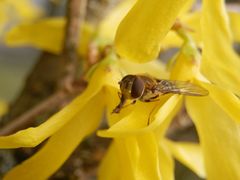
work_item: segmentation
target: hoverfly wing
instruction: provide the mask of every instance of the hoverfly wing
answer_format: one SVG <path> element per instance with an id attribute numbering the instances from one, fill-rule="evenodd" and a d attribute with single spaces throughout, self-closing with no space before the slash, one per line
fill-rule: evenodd
<path id="1" fill-rule="evenodd" d="M 199 86 L 186 81 L 168 80 L 158 80 L 157 87 L 156 87 L 158 91 L 164 94 L 168 93 L 179 94 L 193 96 L 205 96 L 209 94 L 209 92 L 205 89 Z"/>

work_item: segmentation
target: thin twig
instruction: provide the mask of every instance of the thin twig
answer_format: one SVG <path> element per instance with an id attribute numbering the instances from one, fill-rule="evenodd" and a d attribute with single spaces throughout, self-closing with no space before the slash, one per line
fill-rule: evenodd
<path id="1" fill-rule="evenodd" d="M 68 0 L 67 7 L 67 12 L 66 17 L 67 19 L 65 33 L 65 37 L 63 47 L 63 53 L 69 54 L 74 53 L 76 53 L 76 50 L 78 46 L 79 36 L 79 31 L 83 22 L 85 17 L 86 7 L 86 0 Z"/>
<path id="2" fill-rule="evenodd" d="M 54 94 L 48 98 L 31 109 L 27 111 L 23 114 L 17 118 L 13 120 L 0 130 L 0 135 L 7 135 L 12 133 L 16 131 L 17 130 L 22 129 L 27 126 L 30 125 L 35 118 L 41 114 L 47 111 L 51 108 L 51 109 L 55 107 L 60 104 L 60 102 L 67 96 L 62 92 L 57 92 L 59 93 Z"/>
<path id="3" fill-rule="evenodd" d="M 77 65 L 78 61 L 77 52 L 78 43 L 80 38 L 80 33 L 81 26 L 84 20 L 86 11 L 87 1 L 88 0 L 68 0 L 67 5 L 66 24 L 65 33 L 64 44 L 63 42 L 62 59 L 63 65 L 65 68 L 65 72 L 63 72 L 63 77 L 60 81 L 59 86 L 60 84 L 60 88 L 63 87 L 67 89 L 71 88 L 71 85 L 74 81 L 77 69 Z"/>
<path id="4" fill-rule="evenodd" d="M 66 11 L 67 11 L 66 17 L 66 21 L 65 34 L 63 48 L 61 56 L 59 61 L 61 64 L 60 68 L 62 69 L 62 76 L 59 81 L 59 88 L 56 93 L 47 98 L 31 109 L 27 111 L 20 116 L 13 120 L 0 130 L 0 135 L 7 135 L 22 129 L 30 126 L 34 122 L 35 118 L 45 112 L 49 112 L 60 105 L 67 99 L 75 93 L 80 91 L 78 86 L 75 90 L 74 83 L 76 80 L 77 60 L 78 62 L 77 51 L 79 36 L 80 28 L 85 16 L 87 0 L 68 0 L 67 5 Z M 81 91 L 85 86 L 84 85 L 80 87 Z"/>
<path id="5" fill-rule="evenodd" d="M 44 113 L 60 107 L 64 102 L 68 101 L 74 97 L 79 94 L 84 90 L 86 86 L 86 82 L 81 82 L 78 84 L 76 84 L 71 92 L 63 91 L 62 90 L 57 92 L 46 99 L 34 107 L 15 119 L 14 119 L 4 127 L 0 129 L 0 136 L 7 135 L 11 134 L 17 131 L 25 128 L 28 127 L 34 122 L 35 118 Z"/>

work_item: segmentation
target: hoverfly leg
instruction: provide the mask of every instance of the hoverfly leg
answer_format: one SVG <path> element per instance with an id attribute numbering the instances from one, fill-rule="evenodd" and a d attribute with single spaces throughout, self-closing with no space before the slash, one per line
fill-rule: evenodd
<path id="1" fill-rule="evenodd" d="M 136 100 L 133 100 L 131 103 L 132 105 L 136 103 Z"/>
<path id="2" fill-rule="evenodd" d="M 144 100 L 144 102 L 155 102 L 160 100 L 158 99 L 148 99 Z"/>
<path id="3" fill-rule="evenodd" d="M 123 106 L 122 108 L 125 108 L 136 103 L 137 100 L 133 100 L 132 102 Z"/>
<path id="4" fill-rule="evenodd" d="M 147 122 L 147 126 L 150 124 L 152 120 L 151 117 L 154 110 L 154 107 L 149 114 L 148 121 Z"/>
<path id="5" fill-rule="evenodd" d="M 148 117 L 147 126 L 149 125 L 151 121 L 149 120 L 151 120 L 150 116 Z"/>
<path id="6" fill-rule="evenodd" d="M 113 113 L 120 113 L 121 110 L 124 106 L 126 102 L 126 98 L 125 100 L 124 96 L 121 96 L 120 101 L 120 103 L 116 106 L 112 112 Z"/>
<path id="7" fill-rule="evenodd" d="M 148 120 L 147 123 L 147 127 L 151 122 L 151 118 L 152 114 L 155 110 L 157 106 L 157 104 L 151 111 L 149 114 Z"/>
<path id="8" fill-rule="evenodd" d="M 147 99 L 143 99 L 143 102 L 154 102 L 159 101 L 159 99 L 155 99 L 159 97 L 159 95 L 157 95 L 152 97 L 151 97 Z"/>
<path id="9" fill-rule="evenodd" d="M 153 113 L 157 107 L 159 105 L 156 105 L 151 111 L 149 114 L 148 119 L 147 126 L 152 122 L 152 118 L 151 118 Z M 157 101 L 156 98 L 155 101 Z M 153 101 L 152 100 L 152 102 L 153 102 Z"/>
<path id="10" fill-rule="evenodd" d="M 122 109 L 127 107 L 136 103 L 137 100 L 133 100 L 130 104 L 125 104 L 125 100 L 126 101 L 123 97 L 121 101 L 119 104 L 112 112 L 113 113 L 119 113 L 121 110 Z"/>

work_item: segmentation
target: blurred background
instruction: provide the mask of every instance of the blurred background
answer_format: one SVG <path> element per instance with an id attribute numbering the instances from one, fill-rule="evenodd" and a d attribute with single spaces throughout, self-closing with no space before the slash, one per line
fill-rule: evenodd
<path id="1" fill-rule="evenodd" d="M 41 53 L 40 49 L 29 47 L 24 47 L 10 48 L 5 45 L 2 39 L 7 31 L 16 25 L 22 22 L 32 21 L 48 17 L 53 17 L 64 16 L 66 4 L 66 0 L 23 0 L 24 9 L 19 8 L 14 6 L 19 6 L 19 2 L 15 4 L 14 0 L 2 0 L 0 6 L 1 10 L 0 15 L 0 24 L 2 19 L 4 25 L 0 25 L 0 64 L 0 100 L 3 100 L 9 102 L 13 100 L 21 89 L 24 83 L 26 77 L 28 73 L 36 62 Z M 103 18 L 105 14 L 117 4 L 120 0 L 88 0 L 88 7 L 87 20 L 92 22 L 96 24 L 99 20 Z M 31 10 L 32 7 L 38 10 L 34 12 L 34 9 Z M 18 10 L 27 12 L 17 12 Z"/>
<path id="2" fill-rule="evenodd" d="M 24 86 L 25 80 L 39 58 L 42 51 L 39 49 L 31 47 L 8 47 L 3 43 L 4 35 L 12 27 L 24 21 L 32 21 L 47 17 L 64 16 L 65 12 L 66 0 L 22 0 L 17 3 L 13 0 L 2 0 L 0 3 L 0 77 L 0 101 L 10 103 L 16 99 Z M 64 167 L 57 172 L 51 179 L 95 179 L 95 171 L 98 163 L 104 154 L 105 149 L 109 142 L 105 140 L 100 140 L 93 136 L 80 146 L 85 149 L 84 151 L 80 150 L 80 147 L 75 151 L 70 160 L 65 163 Z M 88 0 L 87 20 L 96 25 L 120 0 Z M 12 151 L 4 150 L 0 150 L 0 177 L 9 169 L 17 163 L 31 155 L 35 150 L 25 149 L 22 151 L 14 152 L 14 156 Z M 199 178 L 192 173 L 192 172 L 181 165 L 180 163 L 176 162 L 176 180 L 198 180 Z M 175 140 L 183 139 L 193 141 L 197 141 L 197 136 L 194 127 L 191 126 L 189 129 L 180 130 L 175 133 L 171 138 Z M 77 169 L 82 167 L 82 159 L 86 158 L 84 161 L 88 161 L 87 172 L 85 174 Z M 229 5 L 233 8 L 237 7 L 236 5 L 240 6 L 240 0 L 228 0 Z M 184 112 L 175 118 L 189 118 Z M 96 159 L 89 159 L 90 153 L 95 153 Z M 162 55 L 166 60 L 169 56 L 168 53 Z M 20 158 L 16 160 L 16 154 Z M 239 45 L 235 47 L 239 49 Z"/>

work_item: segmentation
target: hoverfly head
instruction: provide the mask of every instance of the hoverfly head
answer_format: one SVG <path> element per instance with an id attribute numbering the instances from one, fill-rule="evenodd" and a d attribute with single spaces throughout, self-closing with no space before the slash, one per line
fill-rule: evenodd
<path id="1" fill-rule="evenodd" d="M 144 81 L 138 76 L 135 76 L 135 78 L 132 84 L 131 91 L 131 95 L 133 99 L 135 99 L 140 98 L 143 94 L 145 87 Z"/>
<path id="2" fill-rule="evenodd" d="M 119 82 L 121 91 L 123 97 L 127 99 L 136 99 L 141 97 L 144 91 L 144 83 L 142 79 L 139 76 L 135 75 L 127 75 Z"/>
<path id="3" fill-rule="evenodd" d="M 143 94 L 145 87 L 144 82 L 141 78 L 140 76 L 134 75 L 128 75 L 124 77 L 123 78 L 120 82 L 117 83 L 121 86 L 120 87 L 121 92 L 118 93 L 120 99 L 120 103 L 116 106 L 112 113 L 119 113 L 124 106 L 126 102 L 129 99 L 133 99 L 134 101 L 132 102 L 136 102 L 136 99 L 140 98 Z"/>

